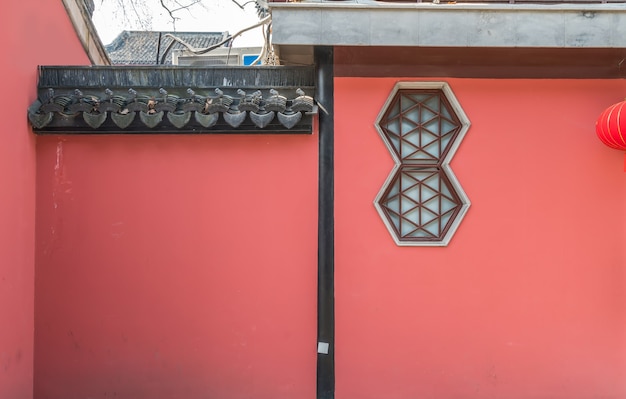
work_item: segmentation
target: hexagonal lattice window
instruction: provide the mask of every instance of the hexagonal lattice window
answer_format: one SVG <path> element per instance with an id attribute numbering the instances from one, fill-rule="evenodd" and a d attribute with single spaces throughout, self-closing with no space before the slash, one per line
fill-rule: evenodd
<path id="1" fill-rule="evenodd" d="M 388 148 L 396 164 L 376 198 L 375 205 L 385 224 L 398 245 L 447 245 L 470 204 L 469 200 L 449 167 L 449 162 L 469 127 L 470 123 L 448 85 L 440 82 L 397 83 L 376 120 L 376 127 Z"/>

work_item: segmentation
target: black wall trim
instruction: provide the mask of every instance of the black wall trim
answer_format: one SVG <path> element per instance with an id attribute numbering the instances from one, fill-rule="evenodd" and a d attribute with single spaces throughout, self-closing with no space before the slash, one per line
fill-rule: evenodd
<path id="1" fill-rule="evenodd" d="M 220 88 L 224 90 L 231 88 L 237 89 L 245 87 L 263 90 L 273 88 L 280 90 L 284 87 L 303 88 L 312 85 L 315 78 L 313 68 L 309 67 L 281 66 L 266 66 L 250 67 L 246 66 L 208 67 L 148 66 L 40 66 L 39 71 L 38 88 L 45 90 L 52 88 L 59 91 L 65 89 L 72 90 L 79 88 L 102 90 L 107 87 L 111 89 L 118 87 L 127 90 L 131 88 L 141 91 L 145 89 L 156 89 L 157 94 L 160 87 L 173 92 L 179 88 L 184 96 L 186 89 L 190 87 L 196 90 Z"/>
<path id="2" fill-rule="evenodd" d="M 334 399 L 335 393 L 335 323 L 334 300 L 334 114 L 334 66 L 333 47 L 315 47 L 314 53 L 316 68 L 316 84 L 317 88 L 316 99 L 320 105 L 319 120 L 319 180 L 318 203 L 318 333 L 317 376 L 317 399 Z M 328 343 L 328 349 L 327 353 L 319 348 L 325 348 Z"/>

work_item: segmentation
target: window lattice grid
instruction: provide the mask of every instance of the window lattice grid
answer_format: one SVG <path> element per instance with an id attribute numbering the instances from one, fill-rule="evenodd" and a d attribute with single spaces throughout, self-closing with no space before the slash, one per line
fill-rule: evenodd
<path id="1" fill-rule="evenodd" d="M 440 165 L 460 131 L 462 124 L 452 109 L 451 105 L 440 90 L 404 90 L 391 103 L 381 119 L 380 127 L 388 138 L 391 147 L 403 164 L 424 165 Z"/>
<path id="2" fill-rule="evenodd" d="M 407 241 L 439 241 L 444 237 L 462 208 L 463 202 L 454 189 L 445 173 L 440 168 L 408 167 L 402 167 L 390 182 L 379 203 L 383 210 L 386 217 L 400 239 Z"/>
<path id="3" fill-rule="evenodd" d="M 469 200 L 449 166 L 450 161 L 471 125 L 447 82 L 399 82 L 395 86 L 377 117 L 375 126 L 391 154 L 396 165 L 373 203 L 396 244 L 403 246 L 447 246 L 470 205 Z"/>

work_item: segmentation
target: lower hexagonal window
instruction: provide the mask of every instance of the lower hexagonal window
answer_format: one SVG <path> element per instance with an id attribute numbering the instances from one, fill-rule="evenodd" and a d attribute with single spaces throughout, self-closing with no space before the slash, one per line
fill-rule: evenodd
<path id="1" fill-rule="evenodd" d="M 398 169 L 378 201 L 381 212 L 400 241 L 409 241 L 418 242 L 431 241 L 435 242 L 443 240 L 463 206 L 463 202 L 457 193 L 444 172 L 438 168 L 423 168 L 406 167 Z"/>

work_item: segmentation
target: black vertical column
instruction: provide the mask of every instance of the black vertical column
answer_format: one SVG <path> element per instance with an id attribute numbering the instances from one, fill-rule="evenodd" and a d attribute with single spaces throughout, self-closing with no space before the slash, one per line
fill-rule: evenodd
<path id="1" fill-rule="evenodd" d="M 314 52 L 316 68 L 316 97 L 319 107 L 319 166 L 318 211 L 318 328 L 317 381 L 317 399 L 334 399 L 335 389 L 335 364 L 334 360 L 335 346 L 334 287 L 334 114 L 334 90 L 333 47 L 315 47 Z"/>

